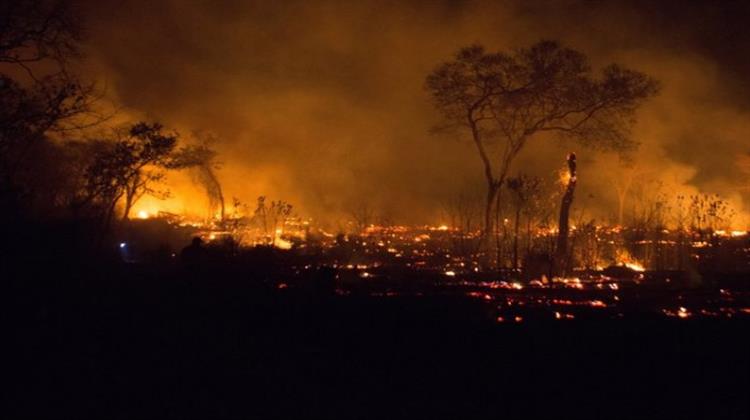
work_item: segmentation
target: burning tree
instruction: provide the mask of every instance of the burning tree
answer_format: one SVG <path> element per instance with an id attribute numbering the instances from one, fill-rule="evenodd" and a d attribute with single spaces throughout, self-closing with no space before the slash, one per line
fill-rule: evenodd
<path id="1" fill-rule="evenodd" d="M 633 148 L 636 144 L 628 137 L 634 114 L 640 105 L 658 91 L 658 82 L 644 74 L 612 64 L 604 68 L 598 76 L 594 75 L 586 57 L 581 53 L 550 41 L 544 41 L 509 53 L 500 52 L 490 53 L 478 45 L 462 48 L 453 59 L 438 66 L 426 79 L 426 86 L 443 118 L 440 129 L 461 130 L 469 133 L 481 160 L 487 189 L 484 212 L 483 238 L 492 231 L 492 210 L 498 191 L 503 185 L 514 160 L 529 140 L 546 132 L 550 132 L 576 140 L 587 146 L 624 150 Z"/>

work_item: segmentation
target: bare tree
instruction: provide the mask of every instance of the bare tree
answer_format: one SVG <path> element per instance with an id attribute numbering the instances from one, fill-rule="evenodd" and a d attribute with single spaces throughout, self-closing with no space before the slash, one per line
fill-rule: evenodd
<path id="1" fill-rule="evenodd" d="M 587 146 L 624 150 L 636 145 L 628 136 L 635 112 L 641 103 L 658 92 L 658 82 L 644 74 L 615 65 L 606 66 L 598 76 L 594 76 L 587 59 L 582 53 L 563 47 L 553 41 L 541 41 L 528 48 L 519 49 L 509 53 L 487 53 L 483 47 L 476 45 L 461 49 L 452 60 L 439 65 L 426 79 L 426 86 L 443 118 L 440 129 L 468 131 L 481 159 L 487 190 L 484 214 L 484 237 L 492 231 L 492 206 L 499 189 L 504 183 L 514 160 L 529 140 L 545 132 L 552 132 L 561 136 L 577 140 Z"/>
<path id="2" fill-rule="evenodd" d="M 354 221 L 358 233 L 362 233 L 373 222 L 375 213 L 373 209 L 369 202 L 363 201 L 359 201 L 352 206 L 349 210 L 349 214 Z"/>
<path id="3" fill-rule="evenodd" d="M 215 218 L 218 211 L 219 215 L 219 220 L 224 222 L 225 216 L 225 203 L 223 191 L 216 172 L 221 167 L 221 163 L 217 161 L 217 153 L 211 146 L 218 140 L 213 135 L 200 133 L 195 133 L 194 136 L 197 140 L 197 144 L 182 147 L 175 155 L 170 166 L 178 168 L 187 168 L 191 170 L 194 181 L 203 187 L 206 193 L 208 200 L 208 218 L 211 219 Z"/>
<path id="4" fill-rule="evenodd" d="M 266 204 L 266 196 L 259 196 L 257 200 L 257 206 L 254 213 L 254 218 L 257 224 L 259 224 L 263 231 L 265 240 L 272 246 L 276 244 L 277 231 L 291 215 L 293 206 L 289 203 L 282 200 L 272 201 L 270 205 Z"/>
<path id="5" fill-rule="evenodd" d="M 5 138 L 9 134 L 19 140 L 34 136 L 19 136 L 18 125 L 24 125 L 33 134 L 43 134 L 49 130 L 64 131 L 88 127 L 98 123 L 106 117 L 94 111 L 92 105 L 98 98 L 94 93 L 93 85 L 85 85 L 67 70 L 69 62 L 81 56 L 79 46 L 82 36 L 81 22 L 70 1 L 60 0 L 18 0 L 0 3 L 0 96 L 3 102 L 0 113 L 0 130 Z"/>
<path id="6" fill-rule="evenodd" d="M 49 61 L 55 62 L 62 69 L 71 58 L 79 57 L 79 44 L 82 33 L 82 27 L 70 1 L 24 0 L 17 0 L 0 3 L 0 63 L 6 63 L 20 66 L 26 70 L 30 76 L 35 77 L 31 65 Z"/>
<path id="7" fill-rule="evenodd" d="M 50 141 L 98 124 L 109 117 L 95 110 L 94 103 L 100 99 L 92 85 L 86 85 L 68 71 L 68 63 L 80 57 L 79 46 L 82 32 L 80 22 L 70 1 L 19 0 L 0 3 L 0 199 L 14 201 L 25 207 L 45 200 L 37 196 L 49 192 L 37 185 L 35 174 L 50 173 L 70 173 L 67 151 Z M 44 154 L 56 149 L 58 159 L 45 159 Z M 66 194 L 65 202 L 76 194 Z M 23 204 L 18 198 L 23 197 Z"/>
<path id="8" fill-rule="evenodd" d="M 641 173 L 636 162 L 626 160 L 628 161 L 622 161 L 619 169 L 612 174 L 613 181 L 613 185 L 616 191 L 618 200 L 617 219 L 617 225 L 624 226 L 624 216 L 625 206 L 627 199 L 631 192 L 633 184 L 636 179 Z"/>
<path id="9" fill-rule="evenodd" d="M 530 221 L 531 208 L 541 189 L 541 178 L 520 174 L 518 176 L 508 178 L 506 184 L 507 188 L 510 192 L 510 199 L 514 214 L 513 241 L 513 252 L 512 256 L 513 268 L 516 271 L 519 267 L 519 243 L 521 220 L 522 213 L 526 213 Z M 531 234 L 529 226 L 527 234 Z"/>
<path id="10" fill-rule="evenodd" d="M 454 253 L 462 256 L 466 256 L 476 248 L 473 246 L 474 238 L 474 233 L 480 229 L 482 212 L 481 207 L 482 196 L 463 191 L 446 202 L 443 207 L 443 212 L 449 223 L 451 228 L 457 231 L 452 237 Z"/>

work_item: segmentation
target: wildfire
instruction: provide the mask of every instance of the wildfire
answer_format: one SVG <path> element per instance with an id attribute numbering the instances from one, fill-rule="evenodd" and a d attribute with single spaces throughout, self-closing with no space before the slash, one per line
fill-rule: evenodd
<path id="1" fill-rule="evenodd" d="M 644 266 L 636 262 L 624 262 L 623 265 L 635 271 L 642 272 L 646 271 L 645 270 Z"/>
<path id="2" fill-rule="evenodd" d="M 645 272 L 645 267 L 640 263 L 631 257 L 627 251 L 622 250 L 618 252 L 617 259 L 617 264 L 638 272 Z"/>

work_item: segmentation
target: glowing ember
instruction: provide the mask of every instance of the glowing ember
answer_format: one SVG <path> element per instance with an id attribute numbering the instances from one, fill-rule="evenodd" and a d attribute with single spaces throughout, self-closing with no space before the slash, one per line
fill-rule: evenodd
<path id="1" fill-rule="evenodd" d="M 557 312 L 556 310 L 555 315 L 555 319 L 559 320 L 566 319 L 573 319 L 576 317 L 572 314 Z"/>
<path id="2" fill-rule="evenodd" d="M 532 280 L 529 282 L 529 286 L 537 288 L 541 288 L 545 287 L 544 283 L 542 281 L 536 280 Z"/>
<path id="3" fill-rule="evenodd" d="M 686 307 L 679 307 L 677 311 L 670 310 L 666 309 L 663 309 L 662 312 L 667 316 L 672 317 L 676 317 L 682 319 L 686 319 L 692 316 L 692 313 L 689 312 Z"/>

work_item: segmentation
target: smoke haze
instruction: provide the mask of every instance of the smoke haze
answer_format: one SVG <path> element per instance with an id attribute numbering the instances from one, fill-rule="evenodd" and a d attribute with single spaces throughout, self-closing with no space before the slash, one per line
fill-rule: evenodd
<path id="1" fill-rule="evenodd" d="M 706 192 L 727 196 L 738 210 L 750 197 L 742 187 L 746 180 L 735 164 L 737 157 L 750 151 L 750 58 L 741 47 L 750 44 L 750 35 L 742 29 L 750 7 L 737 3 L 696 2 L 686 11 L 683 2 L 626 1 L 603 3 L 578 1 L 530 2 L 436 1 L 281 2 L 124 0 L 108 2 L 80 2 L 88 30 L 86 72 L 105 85 L 130 116 L 157 120 L 184 133 L 200 130 L 216 133 L 222 168 L 218 173 L 227 197 L 252 203 L 259 194 L 292 202 L 300 213 L 333 223 L 357 203 L 367 201 L 383 216 L 401 223 L 439 222 L 441 205 L 462 190 L 483 188 L 480 164 L 471 143 L 429 133 L 438 118 L 423 87 L 425 75 L 463 46 L 478 42 L 490 50 L 506 50 L 529 45 L 541 39 L 555 39 L 588 55 L 596 68 L 614 61 L 661 80 L 663 92 L 641 109 L 632 135 L 642 145 L 634 157 L 638 170 L 662 182 L 668 194 Z M 610 218 L 617 207 L 613 184 L 618 157 L 545 138 L 534 138 L 512 169 L 552 177 L 572 149 L 578 153 L 580 179 L 577 206 L 585 206 L 593 217 Z M 173 198 L 163 205 L 175 211 L 189 210 L 202 190 L 189 185 L 189 177 L 171 177 Z"/>

